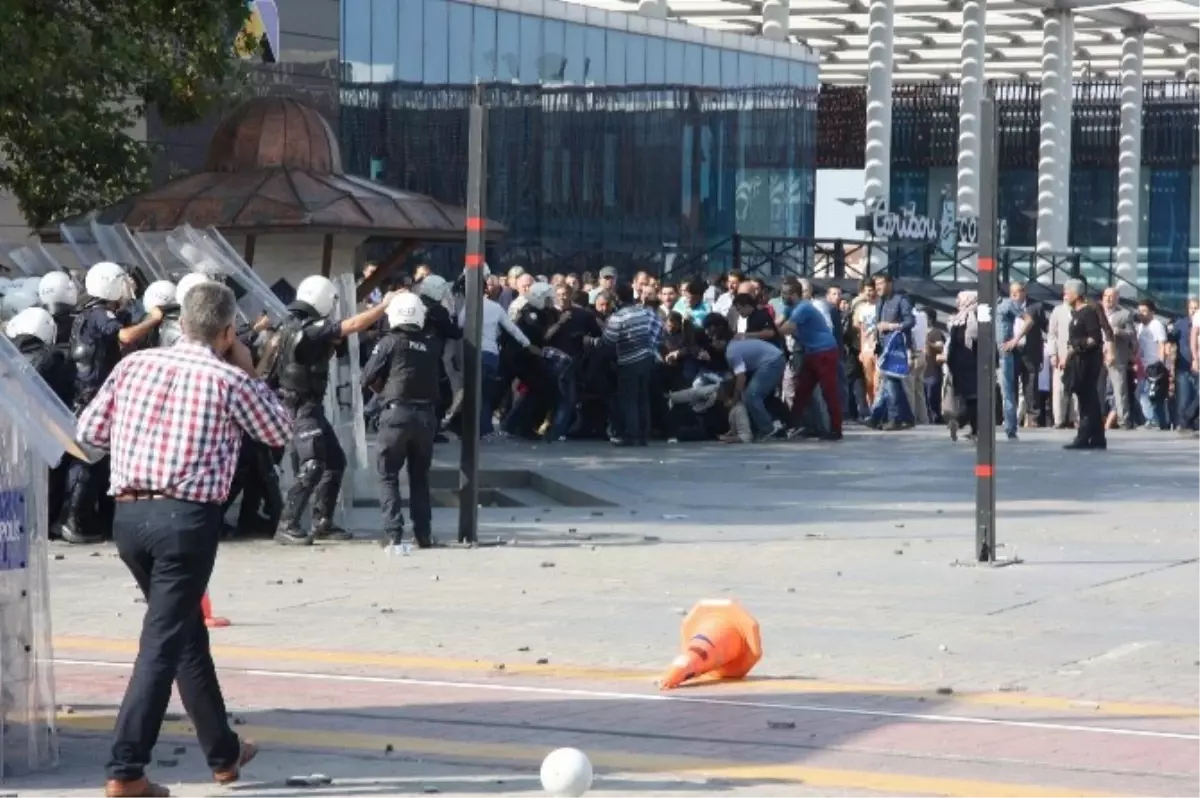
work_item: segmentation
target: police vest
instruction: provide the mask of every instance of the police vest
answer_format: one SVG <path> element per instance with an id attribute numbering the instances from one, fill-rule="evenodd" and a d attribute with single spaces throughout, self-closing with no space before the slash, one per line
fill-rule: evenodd
<path id="1" fill-rule="evenodd" d="M 394 401 L 420 403 L 435 403 L 439 397 L 440 366 L 443 346 L 441 339 L 430 331 L 412 332 L 397 330 L 388 334 L 391 344 L 390 363 L 385 385 L 381 395 L 385 402 Z"/>
<path id="2" fill-rule="evenodd" d="M 74 374 L 58 347 L 48 345 L 34 336 L 22 335 L 14 339 L 14 344 L 30 365 L 57 396 L 69 406 L 74 394 Z"/>
<path id="3" fill-rule="evenodd" d="M 332 347 L 302 347 L 306 330 L 316 324 L 325 323 L 322 319 L 291 317 L 282 324 L 277 333 L 279 350 L 278 363 L 273 370 L 276 376 L 271 380 L 287 398 L 301 402 L 320 402 L 325 395 L 330 377 L 330 360 L 334 353 Z"/>
<path id="4" fill-rule="evenodd" d="M 116 336 L 107 339 L 99 335 L 97 325 L 87 323 L 101 316 L 116 318 L 115 314 L 105 308 L 101 300 L 95 300 L 84 308 L 73 321 L 70 342 L 70 358 L 76 366 L 80 400 L 86 403 L 103 384 L 120 358 L 120 344 Z"/>
<path id="5" fill-rule="evenodd" d="M 180 320 L 180 311 L 176 309 L 164 313 L 163 318 L 156 331 L 158 335 L 158 347 L 171 347 L 184 336 Z"/>

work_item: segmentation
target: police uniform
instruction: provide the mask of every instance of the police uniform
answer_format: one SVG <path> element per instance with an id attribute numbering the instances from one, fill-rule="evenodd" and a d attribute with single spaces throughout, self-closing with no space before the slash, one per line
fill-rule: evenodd
<path id="1" fill-rule="evenodd" d="M 275 540 L 284 543 L 311 543 L 313 537 L 328 539 L 349 539 L 350 534 L 332 524 L 334 510 L 347 464 L 346 456 L 324 411 L 323 402 L 330 377 L 330 362 L 341 339 L 341 325 L 337 321 L 318 317 L 305 307 L 293 305 L 292 314 L 278 329 L 278 363 L 268 381 L 295 416 L 293 447 L 295 452 L 296 479 L 286 493 Z M 300 520 L 311 498 L 313 506 L 312 537 L 304 535 L 299 529 Z"/>
<path id="2" fill-rule="evenodd" d="M 121 356 L 119 335 L 124 326 L 121 316 L 109 308 L 103 300 L 91 299 L 74 319 L 70 340 L 70 358 L 75 368 L 75 392 L 72 408 L 78 414 L 94 398 L 117 364 Z M 70 462 L 63 536 L 73 542 L 91 542 L 111 537 L 115 507 L 114 500 L 108 495 L 110 462 L 108 456 L 92 465 L 75 459 Z"/>
<path id="3" fill-rule="evenodd" d="M 438 424 L 437 407 L 443 340 L 426 324 L 424 328 L 398 327 L 385 336 L 377 345 L 362 375 L 363 386 L 372 386 L 383 381 L 379 396 L 383 407 L 379 423 L 377 465 L 381 487 L 381 506 L 385 532 L 393 544 L 398 544 L 402 538 L 404 522 L 399 491 L 399 471 L 407 465 L 414 539 L 419 547 L 428 548 L 434 544 L 431 534 L 431 506 L 429 476 Z"/>
<path id="4" fill-rule="evenodd" d="M 75 389 L 75 370 L 67 356 L 65 348 L 49 345 L 34 335 L 21 335 L 12 340 L 16 347 L 65 406 L 73 407 Z M 52 530 L 61 515 L 65 498 L 70 464 L 65 456 L 55 467 L 49 470 L 47 498 L 48 521 Z"/>

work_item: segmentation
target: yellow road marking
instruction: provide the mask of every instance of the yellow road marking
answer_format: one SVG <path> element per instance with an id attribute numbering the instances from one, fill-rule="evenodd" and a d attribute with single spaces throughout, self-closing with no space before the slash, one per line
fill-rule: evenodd
<path id="1" fill-rule="evenodd" d="M 276 648 L 214 644 L 211 651 L 218 658 L 265 661 L 278 664 L 287 662 L 355 667 L 462 673 L 494 673 L 493 663 L 449 658 L 366 652 Z M 1096 702 L 1015 692 L 964 692 L 935 698 L 943 706 L 950 704 L 984 706 L 1107 716 L 1200 719 L 1198 708 L 1165 704 L 1107 701 Z M 724 693 L 765 692 L 827 694 L 848 694 L 906 699 L 929 698 L 934 691 L 887 685 L 842 683 L 790 678 L 752 678 L 741 682 L 703 688 Z M 658 674 L 652 672 L 624 669 L 506 663 L 504 673 L 508 676 L 535 676 L 540 678 L 650 683 Z M 109 654 L 136 655 L 138 641 L 84 637 L 55 637 L 55 649 Z"/>
<path id="2" fill-rule="evenodd" d="M 598 750 L 587 752 L 595 767 L 611 773 L 643 773 L 753 781 L 798 782 L 817 789 L 845 789 L 907 795 L 929 795 L 974 797 L 985 796 L 1087 798 L 1112 794 L 1035 785 L 815 767 L 791 764 L 764 764 L 713 761 L 697 758 Z M 396 753 L 482 763 L 508 763 L 537 768 L 548 751 L 544 747 L 506 743 L 470 742 L 346 732 L 246 725 L 237 728 L 240 735 L 255 742 L 283 747 L 383 753 L 389 744 Z M 59 715 L 60 728 L 91 732 L 110 732 L 115 719 L 112 715 Z M 174 721 L 163 723 L 162 735 L 192 737 L 195 730 L 189 723 Z"/>

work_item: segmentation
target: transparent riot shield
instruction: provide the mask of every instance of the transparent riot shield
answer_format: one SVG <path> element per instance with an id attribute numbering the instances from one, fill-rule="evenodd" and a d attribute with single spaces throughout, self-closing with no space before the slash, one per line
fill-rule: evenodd
<path id="1" fill-rule="evenodd" d="M 41 276 L 52 271 L 67 271 L 44 247 L 40 242 L 19 245 L 0 239 L 0 256 L 25 276 Z"/>
<path id="2" fill-rule="evenodd" d="M 73 253 L 81 268 L 88 269 L 96 263 L 107 260 L 94 236 L 90 224 L 76 225 L 68 225 L 64 223 L 59 225 L 60 232 L 64 241 Z"/>
<path id="3" fill-rule="evenodd" d="M 185 225 L 166 235 L 167 245 L 175 256 L 191 263 L 192 267 L 217 273 L 209 276 L 218 277 L 234 291 L 240 310 L 250 321 L 256 320 L 264 313 L 276 324 L 287 316 L 287 307 L 270 289 L 256 272 L 246 264 L 220 233 L 213 229 L 199 231 Z"/>
<path id="4" fill-rule="evenodd" d="M 50 607 L 47 492 L 48 468 L 58 463 L 65 452 L 93 461 L 75 442 L 75 418 L 10 341 L 0 335 L 0 713 L 0 771 L 7 778 L 57 765 L 59 749 L 57 732 Z"/>
<path id="5" fill-rule="evenodd" d="M 349 337 L 331 364 L 331 377 L 325 400 L 326 414 L 346 454 L 347 466 L 339 499 L 339 508 L 345 521 L 354 505 L 356 495 L 365 490 L 365 480 L 369 478 L 370 461 L 368 456 L 361 379 L 359 336 L 355 334 Z M 356 314 L 356 286 L 353 274 L 344 274 L 332 279 L 339 293 L 332 316 L 340 320 Z"/>
<path id="6" fill-rule="evenodd" d="M 133 275 L 138 285 L 139 293 L 149 284 L 158 280 L 170 279 L 161 265 L 150 257 L 140 248 L 136 244 L 126 228 L 124 236 L 121 231 L 122 226 L 102 225 L 94 222 L 90 225 L 93 237 L 105 258 L 122 266 Z"/>

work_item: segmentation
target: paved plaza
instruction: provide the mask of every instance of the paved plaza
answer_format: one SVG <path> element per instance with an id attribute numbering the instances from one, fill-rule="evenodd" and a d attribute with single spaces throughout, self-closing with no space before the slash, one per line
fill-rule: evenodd
<path id="1" fill-rule="evenodd" d="M 1023 563 L 1002 569 L 951 566 L 974 551 L 973 450 L 927 429 L 882 435 L 853 430 L 842 443 L 796 442 L 757 446 L 687 445 L 615 450 L 605 444 L 502 443 L 484 448 L 484 469 L 529 470 L 598 500 L 591 506 L 566 506 L 521 490 L 526 507 L 483 507 L 480 540 L 504 545 L 390 556 L 372 541 L 287 548 L 256 541 L 223 545 L 210 591 L 217 611 L 234 625 L 211 633 L 230 710 L 243 733 L 264 748 L 233 790 L 212 786 L 185 717 L 178 713 L 166 726 L 150 774 L 180 794 L 331 795 L 538 793 L 537 766 L 550 749 L 571 745 L 587 752 L 597 768 L 596 794 L 904 795 L 1196 795 L 1200 788 L 1198 509 L 1198 442 L 1147 432 L 1112 433 L 1108 453 L 1062 451 L 1068 433 L 1032 429 L 1016 444 L 998 443 L 999 541 Z M 20 795 L 95 794 L 106 756 L 106 738 L 133 659 L 144 605 L 112 548 L 55 547 L 52 578 L 63 765 L 55 772 L 7 782 Z M 653 681 L 678 651 L 681 616 L 700 598 L 738 598 L 761 622 L 765 655 L 749 681 L 658 693 Z M 376 509 L 358 508 L 348 525 L 368 538 L 379 528 Z M 435 534 L 454 539 L 457 510 L 435 509 Z M 319 773 L 334 780 L 327 786 L 287 787 L 287 777 Z M 439 446 L 439 466 L 454 468 L 458 449 Z"/>

